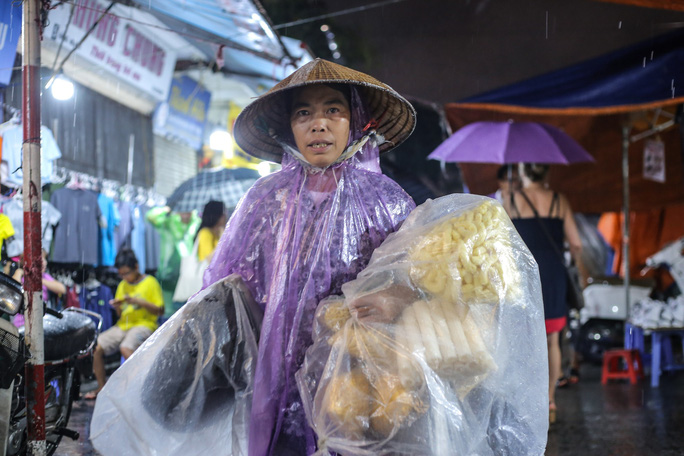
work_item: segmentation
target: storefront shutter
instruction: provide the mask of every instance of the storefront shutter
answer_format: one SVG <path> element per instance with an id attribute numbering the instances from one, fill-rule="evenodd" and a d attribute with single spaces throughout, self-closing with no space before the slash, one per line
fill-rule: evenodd
<path id="1" fill-rule="evenodd" d="M 197 174 L 197 154 L 195 150 L 183 144 L 155 135 L 154 140 L 155 185 L 155 190 L 160 194 L 167 197 L 183 182 Z"/>

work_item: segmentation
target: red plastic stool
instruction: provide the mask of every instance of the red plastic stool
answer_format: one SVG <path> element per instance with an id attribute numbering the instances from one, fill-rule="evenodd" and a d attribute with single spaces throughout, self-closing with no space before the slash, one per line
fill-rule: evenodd
<path id="1" fill-rule="evenodd" d="M 631 384 L 636 384 L 639 378 L 644 377 L 641 357 L 637 349 L 618 349 L 604 352 L 603 357 L 602 382 L 605 385 L 609 379 L 629 379 Z M 623 359 L 627 367 L 627 370 L 620 369 L 620 361 Z"/>

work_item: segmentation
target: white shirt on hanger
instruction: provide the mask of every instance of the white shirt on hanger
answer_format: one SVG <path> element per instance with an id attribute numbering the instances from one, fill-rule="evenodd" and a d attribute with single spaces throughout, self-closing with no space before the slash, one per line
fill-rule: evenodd
<path id="1" fill-rule="evenodd" d="M 7 181 L 18 185 L 23 185 L 23 170 L 20 168 L 22 164 L 22 153 L 23 133 L 21 124 L 12 124 L 1 131 L 2 137 L 2 159 L 7 162 L 9 173 Z M 48 127 L 41 126 L 41 180 L 43 184 L 51 182 L 54 161 L 62 156 L 61 151 L 58 146 L 51 131 Z"/>

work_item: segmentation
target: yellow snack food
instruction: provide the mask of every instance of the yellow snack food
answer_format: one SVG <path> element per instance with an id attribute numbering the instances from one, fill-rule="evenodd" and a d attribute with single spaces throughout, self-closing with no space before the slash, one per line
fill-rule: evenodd
<path id="1" fill-rule="evenodd" d="M 398 429 L 408 422 L 411 414 L 421 414 L 425 412 L 426 408 L 421 400 L 417 397 L 415 392 L 407 390 L 397 376 L 389 374 L 383 374 L 373 382 L 373 410 L 370 416 L 370 427 L 377 433 L 384 437 L 388 437 L 394 429 Z"/>
<path id="2" fill-rule="evenodd" d="M 511 223 L 502 207 L 493 200 L 484 202 L 475 207 L 442 222 L 426 234 L 412 247 L 410 255 L 410 278 L 417 286 L 430 294 L 448 301 L 470 303 L 498 303 L 507 297 L 517 296 L 520 292 L 520 275 L 513 256 L 509 234 Z"/>
<path id="3" fill-rule="evenodd" d="M 347 438 L 358 439 L 362 437 L 365 431 L 369 429 L 369 418 L 371 411 L 371 386 L 369 380 L 361 369 L 357 368 L 349 372 L 333 377 L 325 390 L 326 394 L 323 400 L 324 408 L 328 417 L 342 432 Z"/>
<path id="4" fill-rule="evenodd" d="M 400 320 L 400 327 L 405 337 L 398 342 L 404 344 L 414 355 L 422 357 L 432 370 L 449 380 L 459 381 L 461 386 L 472 386 L 482 378 L 497 367 L 484 341 L 480 329 L 474 321 L 467 306 L 461 305 L 460 312 L 454 304 L 438 300 L 417 301 L 403 311 Z M 399 371 L 402 376 L 409 376 L 411 372 L 410 367 L 399 362 Z M 406 386 L 406 381 L 402 379 Z"/>
<path id="5" fill-rule="evenodd" d="M 379 364 L 386 363 L 387 361 L 392 341 L 390 337 L 375 329 L 356 322 L 352 322 L 336 333 L 329 340 L 329 345 L 335 345 L 339 339 L 344 341 L 344 347 L 352 357 L 370 360 Z"/>
<path id="6" fill-rule="evenodd" d="M 327 328 L 334 332 L 336 332 L 340 330 L 351 316 L 349 309 L 343 300 L 339 300 L 328 303 L 323 316 L 323 321 Z"/>

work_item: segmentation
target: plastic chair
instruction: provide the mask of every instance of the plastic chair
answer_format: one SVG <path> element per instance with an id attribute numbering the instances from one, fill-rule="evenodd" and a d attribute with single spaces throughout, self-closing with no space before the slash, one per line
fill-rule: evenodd
<path id="1" fill-rule="evenodd" d="M 604 352 L 603 357 L 602 382 L 605 385 L 609 379 L 629 379 L 631 384 L 636 384 L 639 378 L 644 378 L 643 367 L 640 354 L 637 349 L 617 349 Z M 621 369 L 620 361 L 624 361 L 627 369 Z"/>
<path id="2" fill-rule="evenodd" d="M 651 387 L 659 387 L 659 379 L 662 371 L 684 369 L 684 364 L 675 363 L 673 354 L 671 337 L 676 336 L 680 338 L 684 352 L 684 329 L 660 329 L 652 331 L 652 349 L 651 372 Z"/>

